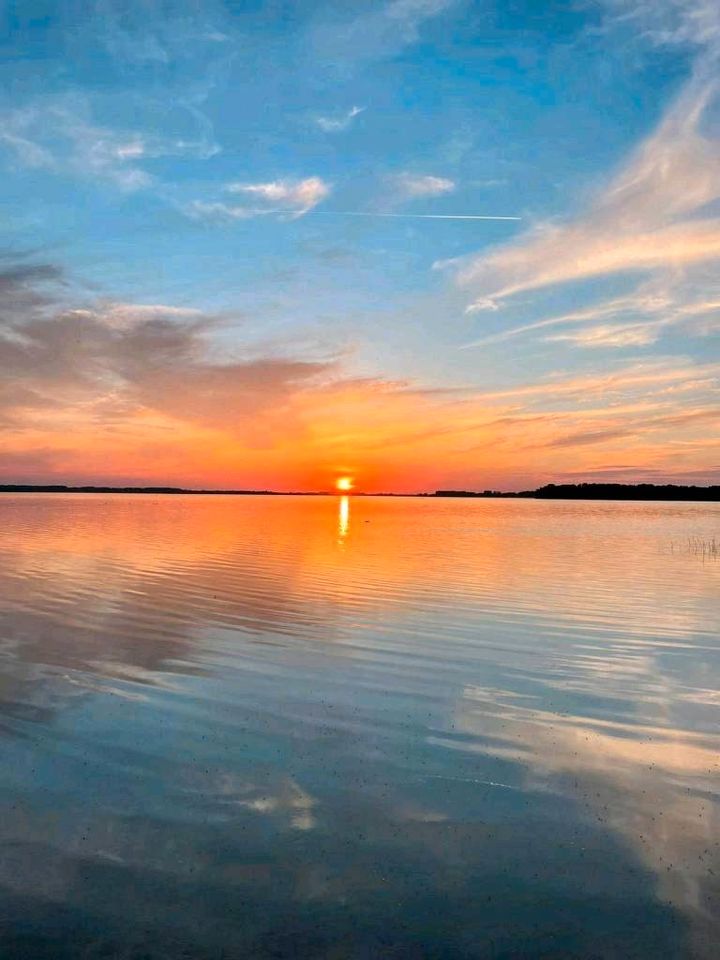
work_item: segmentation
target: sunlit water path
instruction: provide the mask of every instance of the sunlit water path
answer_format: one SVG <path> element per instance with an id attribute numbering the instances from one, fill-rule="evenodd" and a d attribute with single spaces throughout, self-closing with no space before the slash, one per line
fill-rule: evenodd
<path id="1" fill-rule="evenodd" d="M 320 497 L 178 497 L 0 494 L 0 801 L 0 953 L 3 958 L 328 958 L 716 958 L 720 938 L 720 559 L 697 548 L 720 534 L 720 507 L 713 505 Z"/>

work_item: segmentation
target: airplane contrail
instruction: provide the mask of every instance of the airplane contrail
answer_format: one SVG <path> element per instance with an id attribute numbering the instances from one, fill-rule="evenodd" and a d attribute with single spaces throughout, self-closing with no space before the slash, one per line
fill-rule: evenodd
<path id="1" fill-rule="evenodd" d="M 467 215 L 433 214 L 389 213 L 358 211 L 331 211 L 326 210 L 315 212 L 320 214 L 331 215 L 365 217 L 428 219 L 459 220 L 478 220 L 519 221 L 523 219 L 518 216 L 486 215 Z"/>

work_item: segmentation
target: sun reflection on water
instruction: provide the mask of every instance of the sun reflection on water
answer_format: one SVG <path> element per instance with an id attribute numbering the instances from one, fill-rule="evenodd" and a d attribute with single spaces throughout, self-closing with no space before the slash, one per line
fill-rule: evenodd
<path id="1" fill-rule="evenodd" d="M 348 495 L 344 495 L 339 498 L 338 519 L 338 542 L 342 543 L 348 534 L 350 518 L 350 504 Z"/>

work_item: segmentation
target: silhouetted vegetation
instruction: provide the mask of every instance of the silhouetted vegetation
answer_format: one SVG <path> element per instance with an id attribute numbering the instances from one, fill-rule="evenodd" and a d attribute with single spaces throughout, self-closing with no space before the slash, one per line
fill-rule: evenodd
<path id="1" fill-rule="evenodd" d="M 550 499 L 592 499 L 615 500 L 691 500 L 714 501 L 720 500 L 720 486 L 687 486 L 670 484 L 658 485 L 647 483 L 636 484 L 602 483 L 582 483 L 578 484 L 549 484 L 534 491 L 531 495 L 537 498 Z"/>
<path id="2" fill-rule="evenodd" d="M 717 559 L 720 555 L 720 545 L 715 537 L 709 538 L 694 536 L 687 539 L 687 551 L 692 554 L 704 558 L 708 558 Z"/>
<path id="3" fill-rule="evenodd" d="M 720 486 L 659 485 L 647 483 L 638 484 L 600 483 L 580 483 L 578 484 L 549 484 L 535 490 L 516 492 L 504 492 L 488 490 L 477 492 L 461 490 L 438 490 L 431 496 L 440 497 L 517 497 L 543 499 L 622 500 L 663 501 L 720 501 Z"/>

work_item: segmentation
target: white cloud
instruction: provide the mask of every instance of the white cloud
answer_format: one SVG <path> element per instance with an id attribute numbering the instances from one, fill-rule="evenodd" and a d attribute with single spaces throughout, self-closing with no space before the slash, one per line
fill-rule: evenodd
<path id="1" fill-rule="evenodd" d="M 409 197 L 440 196 L 455 191 L 456 185 L 452 179 L 431 175 L 420 175 L 407 172 L 403 172 L 394 177 L 394 182 L 403 194 Z"/>
<path id="2" fill-rule="evenodd" d="M 328 196 L 330 192 L 330 186 L 319 177 L 316 176 L 300 180 L 279 180 L 261 183 L 234 183 L 226 185 L 226 190 L 231 193 L 243 193 L 300 213 L 307 212 Z"/>
<path id="3" fill-rule="evenodd" d="M 314 118 L 316 123 L 324 132 L 329 133 L 340 132 L 349 128 L 354 118 L 363 112 L 367 108 L 363 107 L 353 106 L 346 112 L 330 116 L 318 115 Z"/>
<path id="4" fill-rule="evenodd" d="M 225 191 L 232 194 L 241 194 L 255 201 L 252 205 L 237 203 L 195 201 L 185 208 L 188 215 L 199 218 L 204 217 L 214 219 L 250 219 L 254 217 L 275 214 L 285 215 L 291 218 L 298 218 L 310 211 L 329 195 L 331 191 L 330 185 L 320 177 L 315 176 L 299 180 L 288 179 L 256 183 L 230 183 L 225 186 Z"/>

